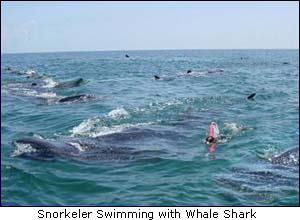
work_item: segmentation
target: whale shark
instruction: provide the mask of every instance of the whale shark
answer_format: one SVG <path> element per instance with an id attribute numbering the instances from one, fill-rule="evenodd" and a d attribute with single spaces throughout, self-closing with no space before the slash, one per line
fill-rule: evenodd
<path id="1" fill-rule="evenodd" d="M 281 198 L 281 189 L 287 189 L 299 195 L 299 147 L 294 147 L 283 152 L 277 155 L 275 155 L 259 160 L 256 158 L 251 159 L 250 163 L 245 161 L 239 165 L 235 165 L 221 173 L 214 176 L 214 181 L 218 186 L 221 191 L 228 192 L 232 191 L 233 194 L 238 194 L 241 199 L 250 199 L 257 202 L 268 203 L 270 202 L 270 194 L 278 196 L 278 199 L 284 203 L 284 198 Z"/>
<path id="2" fill-rule="evenodd" d="M 67 158 L 75 160 L 128 160 L 150 158 L 156 157 L 166 153 L 167 149 L 161 149 L 153 148 L 151 141 L 155 139 L 157 141 L 176 140 L 176 138 L 180 138 L 180 136 L 177 132 L 165 130 L 163 128 L 159 129 L 157 127 L 151 128 L 141 126 L 139 127 L 135 127 L 127 128 L 123 131 L 104 135 L 96 137 L 62 137 L 56 140 L 54 139 L 45 139 L 34 137 L 23 137 L 18 139 L 13 142 L 16 148 L 15 152 L 21 151 L 17 149 L 23 146 L 28 146 L 30 150 L 27 150 L 14 156 L 18 156 L 33 159 L 42 159 L 52 157 L 58 157 Z M 141 140 L 145 144 L 141 145 Z"/>
<path id="3" fill-rule="evenodd" d="M 45 158 L 57 156 L 73 159 L 82 160 L 107 160 L 118 159 L 120 160 L 129 159 L 135 154 L 134 148 L 116 146 L 112 145 L 108 145 L 104 146 L 100 140 L 87 138 L 81 139 L 74 138 L 66 140 L 46 140 L 38 138 L 32 137 L 24 137 L 15 141 L 16 144 L 21 144 L 30 145 L 32 148 L 31 152 L 27 152 L 21 156 L 34 159 L 39 158 L 37 159 Z"/>

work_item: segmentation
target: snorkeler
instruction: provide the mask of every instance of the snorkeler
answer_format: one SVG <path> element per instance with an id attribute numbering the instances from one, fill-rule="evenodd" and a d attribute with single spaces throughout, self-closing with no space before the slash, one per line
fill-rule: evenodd
<path id="1" fill-rule="evenodd" d="M 211 153 L 215 151 L 217 142 L 218 140 L 219 134 L 219 130 L 217 124 L 215 122 L 211 122 L 209 128 L 209 135 L 206 139 L 205 142 L 207 145 L 211 145 L 209 147 L 209 152 Z"/>

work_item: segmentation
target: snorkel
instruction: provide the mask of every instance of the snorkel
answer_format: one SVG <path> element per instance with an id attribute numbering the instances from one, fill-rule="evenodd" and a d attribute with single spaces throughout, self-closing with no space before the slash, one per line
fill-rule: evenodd
<path id="1" fill-rule="evenodd" d="M 215 131 L 214 133 L 215 123 L 213 122 L 211 122 L 209 127 L 210 129 L 209 136 L 214 137 Z"/>

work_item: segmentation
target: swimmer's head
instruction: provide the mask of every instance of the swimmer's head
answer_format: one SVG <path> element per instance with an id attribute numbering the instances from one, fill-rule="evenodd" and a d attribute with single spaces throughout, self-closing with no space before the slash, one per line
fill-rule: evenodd
<path id="1" fill-rule="evenodd" d="M 211 144 L 215 142 L 215 138 L 211 136 L 208 136 L 206 139 L 205 143 L 207 144 Z"/>

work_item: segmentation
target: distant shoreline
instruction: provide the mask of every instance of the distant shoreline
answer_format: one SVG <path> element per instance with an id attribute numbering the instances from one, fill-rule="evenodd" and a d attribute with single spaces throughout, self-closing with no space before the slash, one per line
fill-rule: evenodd
<path id="1" fill-rule="evenodd" d="M 130 52 L 149 51 L 192 51 L 201 50 L 205 51 L 214 50 L 224 51 L 229 50 L 299 50 L 299 48 L 261 48 L 249 49 L 246 48 L 242 49 L 150 49 L 128 50 L 107 50 L 85 51 L 56 51 L 38 52 L 17 52 L 1 53 L 1 57 L 3 55 L 25 54 L 33 54 L 52 53 L 88 53 L 107 52 Z"/>

